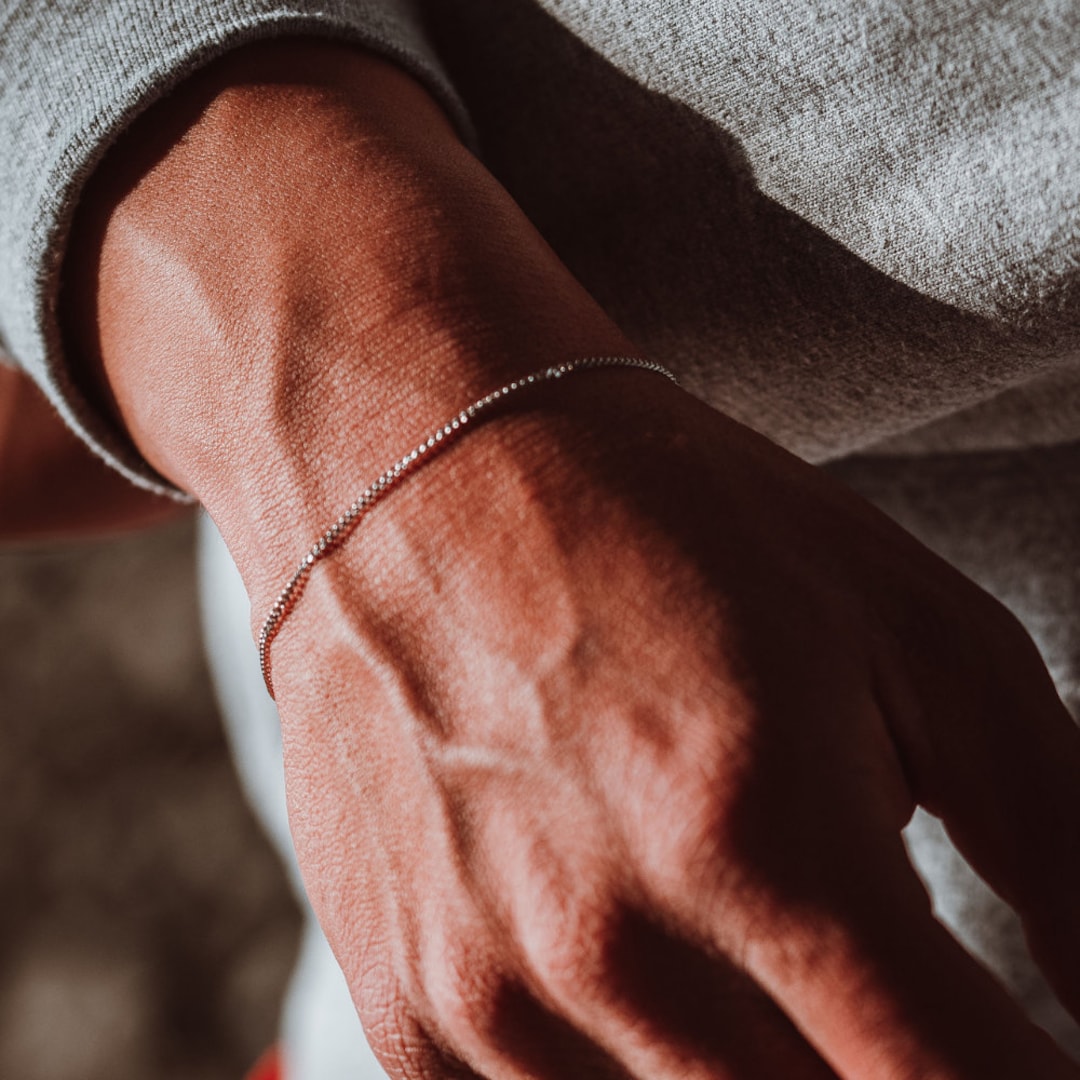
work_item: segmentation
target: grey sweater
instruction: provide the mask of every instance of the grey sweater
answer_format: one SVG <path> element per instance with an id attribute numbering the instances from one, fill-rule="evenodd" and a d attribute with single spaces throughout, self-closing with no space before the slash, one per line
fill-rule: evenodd
<path id="1" fill-rule="evenodd" d="M 142 483 L 158 482 L 125 439 L 78 394 L 54 319 L 66 234 L 82 184 L 126 124 L 192 70 L 243 40 L 304 32 L 351 39 L 394 57 L 428 84 L 571 268 L 631 336 L 679 372 L 689 389 L 813 461 L 870 448 L 907 451 L 1021 446 L 1080 438 L 1080 13 L 1069 0 L 566 0 L 0 0 L 0 334 L 4 351 L 42 384 L 67 420 L 102 455 Z"/>

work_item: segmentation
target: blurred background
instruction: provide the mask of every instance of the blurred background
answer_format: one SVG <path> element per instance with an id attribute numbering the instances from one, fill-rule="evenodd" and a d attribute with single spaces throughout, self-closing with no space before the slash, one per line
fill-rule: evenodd
<path id="1" fill-rule="evenodd" d="M 228 757 L 201 651 L 193 572 L 193 524 L 190 520 L 121 539 L 40 546 L 0 546 L 0 1077 L 31 1080 L 237 1080 L 274 1038 L 281 995 L 297 942 L 300 920 L 279 865 L 243 800 Z"/>

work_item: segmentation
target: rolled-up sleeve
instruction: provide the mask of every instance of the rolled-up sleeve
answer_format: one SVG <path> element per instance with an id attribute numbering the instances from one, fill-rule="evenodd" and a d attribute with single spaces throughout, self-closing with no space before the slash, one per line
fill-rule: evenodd
<path id="1" fill-rule="evenodd" d="M 316 35 L 352 41 L 390 57 L 417 76 L 442 101 L 464 131 L 468 123 L 422 33 L 417 15 L 409 0 L 287 0 L 0 0 L 0 345 L 7 359 L 26 370 L 43 388 L 68 424 L 101 456 L 141 485 L 160 491 L 168 488 L 117 430 L 80 394 L 65 353 L 57 317 L 59 282 L 69 228 L 84 183 L 109 146 L 133 119 L 191 72 L 231 48 L 256 39 L 288 35 Z"/>

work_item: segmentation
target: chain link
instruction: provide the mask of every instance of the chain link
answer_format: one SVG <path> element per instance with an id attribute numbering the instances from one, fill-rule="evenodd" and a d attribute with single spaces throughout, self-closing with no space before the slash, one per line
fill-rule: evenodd
<path id="1" fill-rule="evenodd" d="M 496 405 L 528 387 L 558 379 L 575 372 L 611 367 L 635 368 L 660 374 L 677 383 L 675 375 L 665 367 L 653 361 L 635 357 L 589 357 L 566 362 L 543 369 L 506 384 L 474 402 L 434 431 L 369 485 L 311 547 L 279 594 L 263 624 L 258 639 L 260 669 L 270 695 L 274 697 L 270 666 L 270 646 L 287 616 L 296 605 L 305 584 L 314 566 L 347 538 L 367 513 L 402 479 L 451 443 L 468 427 L 475 424 Z"/>

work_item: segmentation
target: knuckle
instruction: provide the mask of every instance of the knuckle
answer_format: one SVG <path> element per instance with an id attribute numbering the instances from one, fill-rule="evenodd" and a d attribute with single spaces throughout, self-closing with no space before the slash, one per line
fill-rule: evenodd
<path id="1" fill-rule="evenodd" d="M 591 999 L 602 997 L 611 979 L 614 957 L 618 952 L 624 918 L 621 906 L 608 900 L 576 901 L 568 906 L 564 918 L 538 920 L 523 931 L 522 947 L 530 968 L 547 991 L 559 999 L 585 997 Z"/>
<path id="2" fill-rule="evenodd" d="M 976 646 L 984 653 L 994 654 L 1001 650 L 1011 653 L 1018 649 L 1022 651 L 1032 644 L 1030 636 L 1020 619 L 1003 603 L 991 594 L 979 591 L 970 607 L 960 636 L 969 643 Z"/>
<path id="3" fill-rule="evenodd" d="M 954 635 L 966 658 L 974 685 L 991 688 L 990 695 L 996 697 L 1003 693 L 1010 697 L 1020 693 L 1030 693 L 1032 688 L 1038 686 L 1048 689 L 1051 684 L 1045 661 L 1032 635 L 1016 613 L 996 598 L 984 592 L 964 632 Z"/>
<path id="4" fill-rule="evenodd" d="M 658 809 L 649 832 L 642 837 L 643 869 L 652 891 L 679 910 L 702 903 L 709 904 L 722 889 L 738 857 L 739 848 L 735 840 L 739 819 L 738 777 L 730 777 L 725 790 L 712 780 L 690 776 L 686 779 Z"/>

